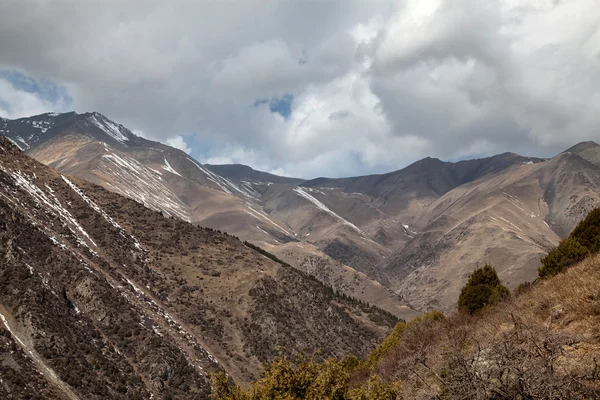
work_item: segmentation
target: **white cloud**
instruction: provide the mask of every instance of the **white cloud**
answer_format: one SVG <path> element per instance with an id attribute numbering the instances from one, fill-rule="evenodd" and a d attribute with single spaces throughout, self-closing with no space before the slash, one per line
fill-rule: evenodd
<path id="1" fill-rule="evenodd" d="M 192 151 L 192 150 L 185 141 L 183 137 L 184 136 L 178 135 L 177 136 L 169 138 L 164 142 L 168 145 L 181 150 L 188 154 Z"/>
<path id="2" fill-rule="evenodd" d="M 65 105 L 63 101 L 52 102 L 45 99 L 37 93 L 33 93 L 16 88 L 6 79 L 0 78 L 0 116 L 5 118 L 14 119 L 54 111 L 60 112 L 65 110 Z"/>

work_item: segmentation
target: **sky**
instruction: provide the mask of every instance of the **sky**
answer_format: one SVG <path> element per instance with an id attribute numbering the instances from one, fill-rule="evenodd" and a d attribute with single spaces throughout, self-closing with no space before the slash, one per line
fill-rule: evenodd
<path id="1" fill-rule="evenodd" d="M 481 157 L 509 151 L 532 156 L 550 157 L 582 140 L 600 140 L 600 11 L 595 0 L 202 0 L 144 1 L 123 0 L 7 0 L 0 2 L 0 117 L 15 118 L 48 112 L 97 111 L 141 135 L 184 150 L 203 163 L 240 163 L 273 173 L 304 178 L 353 176 L 396 170 L 426 156 L 450 160 Z"/>

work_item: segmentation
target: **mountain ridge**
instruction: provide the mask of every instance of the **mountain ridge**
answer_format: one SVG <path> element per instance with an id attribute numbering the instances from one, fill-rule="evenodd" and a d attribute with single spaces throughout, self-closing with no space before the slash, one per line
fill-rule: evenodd
<path id="1" fill-rule="evenodd" d="M 600 186 L 596 170 L 600 164 L 600 146 L 592 142 L 582 142 L 551 159 L 522 156 L 509 152 L 478 159 L 449 162 L 427 157 L 402 169 L 383 174 L 341 178 L 318 178 L 306 180 L 276 176 L 241 165 L 203 165 L 182 151 L 140 138 L 126 142 L 100 138 L 96 124 L 80 123 L 76 129 L 48 131 L 54 138 L 24 150 L 42 162 L 136 200 L 158 211 L 204 226 L 229 232 L 264 248 L 302 271 L 307 271 L 351 296 L 379 305 L 401 317 L 406 317 L 407 304 L 414 304 L 422 311 L 435 307 L 444 310 L 455 305 L 456 287 L 463 283 L 469 272 L 482 262 L 498 263 L 501 278 L 506 280 L 511 288 L 534 275 L 541 254 L 560 240 L 583 213 L 599 201 Z M 29 123 L 20 121 L 18 125 L 43 135 L 35 116 Z M 88 112 L 81 117 L 103 120 L 103 116 Z M 512 249 L 521 249 L 522 258 L 508 256 Z M 29 138 L 12 129 L 13 140 Z M 2 121 L 0 130 L 5 131 L 11 121 Z M 448 263 L 452 266 L 446 271 L 440 267 Z M 126 128 L 112 122 L 104 125 Z"/>

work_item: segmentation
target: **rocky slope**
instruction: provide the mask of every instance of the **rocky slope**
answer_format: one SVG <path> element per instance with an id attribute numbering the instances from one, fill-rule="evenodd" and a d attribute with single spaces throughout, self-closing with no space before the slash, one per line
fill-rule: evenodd
<path id="1" fill-rule="evenodd" d="M 340 356 L 348 353 L 367 354 L 396 321 L 391 315 L 355 301 L 337 296 L 334 291 L 309 276 L 270 260 L 232 236 L 192 225 L 177 218 L 166 217 L 135 202 L 90 183 L 67 177 L 26 156 L 7 140 L 0 139 L 0 347 L 0 393 L 3 398 L 53 398 L 74 399 L 133 398 L 207 398 L 211 390 L 208 372 L 224 370 L 238 382 L 245 382 L 258 374 L 262 363 L 273 358 L 282 348 L 286 352 L 323 350 L 323 356 Z"/>

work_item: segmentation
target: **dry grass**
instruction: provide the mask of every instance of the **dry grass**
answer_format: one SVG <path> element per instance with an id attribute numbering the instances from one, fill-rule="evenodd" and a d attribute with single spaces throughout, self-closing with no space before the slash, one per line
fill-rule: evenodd
<path id="1" fill-rule="evenodd" d="M 578 265 L 551 279 L 534 286 L 532 290 L 503 305 L 498 311 L 488 317 L 496 318 L 512 309 L 526 322 L 547 326 L 554 330 L 559 330 L 581 335 L 589 339 L 600 340 L 600 256 L 595 256 L 583 261 Z"/>
<path id="2" fill-rule="evenodd" d="M 400 345 L 388 352 L 370 373 L 360 372 L 353 380 L 356 385 L 363 384 L 372 373 L 388 382 L 401 381 L 403 399 L 515 399 L 587 399 L 600 397 L 600 271 L 600 256 L 595 256 L 551 279 L 534 285 L 530 291 L 510 299 L 473 317 L 456 312 L 443 321 L 427 321 L 407 326 Z"/>

